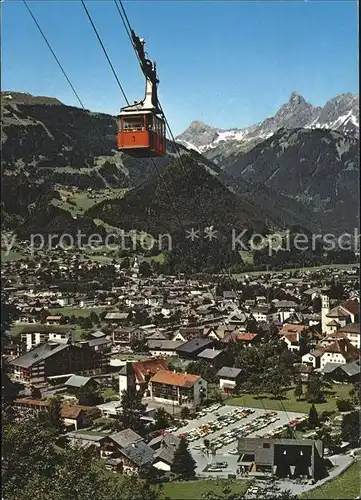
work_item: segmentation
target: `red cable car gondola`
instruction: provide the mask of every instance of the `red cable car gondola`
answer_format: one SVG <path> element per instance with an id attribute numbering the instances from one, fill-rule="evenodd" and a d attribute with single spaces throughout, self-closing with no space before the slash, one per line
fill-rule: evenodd
<path id="1" fill-rule="evenodd" d="M 144 40 L 140 40 L 132 30 L 132 37 L 134 45 L 139 57 L 141 67 L 146 80 L 145 98 L 141 101 L 122 108 L 117 118 L 118 135 L 117 136 L 118 149 L 132 156 L 143 158 L 164 156 L 166 153 L 165 122 L 162 111 L 159 106 L 157 95 L 157 86 L 159 82 L 156 73 L 156 64 L 145 57 L 144 46 Z"/>

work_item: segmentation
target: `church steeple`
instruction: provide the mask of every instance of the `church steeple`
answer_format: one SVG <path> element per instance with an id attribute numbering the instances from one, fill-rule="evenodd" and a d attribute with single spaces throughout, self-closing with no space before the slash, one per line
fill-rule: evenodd
<path id="1" fill-rule="evenodd" d="M 321 325 L 322 333 L 327 333 L 327 326 L 326 326 L 329 321 L 329 317 L 328 319 L 327 316 L 330 311 L 330 299 L 329 295 L 330 291 L 330 288 L 325 285 L 321 288 Z"/>
<path id="2" fill-rule="evenodd" d="M 121 369 L 119 373 L 119 394 L 121 398 L 121 396 L 123 391 L 135 391 L 136 389 L 136 379 L 134 370 L 133 365 L 131 362 L 126 362 L 126 363 Z"/>

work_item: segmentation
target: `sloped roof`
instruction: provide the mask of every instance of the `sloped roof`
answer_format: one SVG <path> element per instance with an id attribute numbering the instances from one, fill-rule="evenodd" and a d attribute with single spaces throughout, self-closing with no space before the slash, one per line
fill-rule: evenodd
<path id="1" fill-rule="evenodd" d="M 345 326 L 340 328 L 340 332 L 351 333 L 356 333 L 360 334 L 360 324 L 358 323 L 350 323 Z"/>
<path id="2" fill-rule="evenodd" d="M 213 341 L 209 339 L 199 338 L 195 338 L 193 339 L 188 341 L 177 348 L 177 351 L 181 353 L 183 352 L 186 353 L 191 353 L 211 345 L 213 344 Z"/>
<path id="3" fill-rule="evenodd" d="M 332 320 L 325 325 L 327 326 L 334 326 L 339 327 L 340 325 L 336 320 Z"/>
<path id="4" fill-rule="evenodd" d="M 258 337 L 258 334 L 256 333 L 244 332 L 234 332 L 234 333 L 236 336 L 236 340 L 239 341 L 251 341 L 257 337 Z"/>
<path id="5" fill-rule="evenodd" d="M 213 359 L 215 358 L 223 352 L 224 351 L 212 349 L 207 348 L 200 353 L 199 352 L 198 357 L 208 359 Z"/>
<path id="6" fill-rule="evenodd" d="M 308 328 L 304 325 L 294 324 L 289 323 L 285 323 L 282 327 L 280 331 L 279 330 L 279 335 L 284 335 L 287 333 L 301 333 Z"/>
<path id="7" fill-rule="evenodd" d="M 92 380 L 92 378 L 90 377 L 86 377 L 78 375 L 72 375 L 65 383 L 66 386 L 74 387 L 79 388 L 84 386 Z"/>
<path id="8" fill-rule="evenodd" d="M 12 365 L 24 368 L 29 368 L 34 365 L 58 353 L 63 350 L 67 349 L 71 346 L 68 344 L 57 344 L 59 343 L 48 342 L 41 345 L 21 356 L 15 359 L 10 362 Z"/>
<path id="9" fill-rule="evenodd" d="M 74 419 L 74 420 L 78 419 L 81 414 L 83 411 L 81 407 L 73 405 L 62 405 L 61 410 L 61 414 L 62 418 L 67 419 Z"/>
<path id="10" fill-rule="evenodd" d="M 112 440 L 122 448 L 126 448 L 130 445 L 143 440 L 143 438 L 138 434 L 131 429 L 129 428 L 110 435 L 109 434 L 109 438 Z"/>
<path id="11" fill-rule="evenodd" d="M 341 307 L 342 307 L 354 315 L 359 315 L 360 313 L 360 303 L 356 300 L 347 300 L 341 303 Z"/>
<path id="12" fill-rule="evenodd" d="M 181 345 L 185 343 L 183 341 L 165 340 L 148 339 L 147 344 L 149 349 L 154 350 L 174 350 L 181 346 Z"/>
<path id="13" fill-rule="evenodd" d="M 239 368 L 232 367 L 228 367 L 224 366 L 218 371 L 216 375 L 221 378 L 224 377 L 228 378 L 235 379 L 241 374 L 242 370 Z"/>
<path id="14" fill-rule="evenodd" d="M 201 377 L 198 375 L 189 374 L 172 372 L 173 371 L 159 370 L 150 380 L 151 382 L 155 382 L 170 385 L 181 387 L 192 387 Z"/>
<path id="15" fill-rule="evenodd" d="M 330 345 L 324 348 L 324 353 L 339 353 L 343 355 L 347 359 L 356 359 L 360 357 L 360 352 L 348 339 L 343 338 L 337 339 Z"/>
<path id="16" fill-rule="evenodd" d="M 130 444 L 121 450 L 124 455 L 125 455 L 138 466 L 142 466 L 152 464 L 155 453 L 153 449 L 146 444 L 143 440 Z"/>
<path id="17" fill-rule="evenodd" d="M 345 318 L 349 316 L 349 311 L 344 308 L 341 306 L 337 306 L 333 308 L 326 316 L 330 318 Z"/>
<path id="18" fill-rule="evenodd" d="M 132 363 L 132 367 L 134 371 L 136 377 L 137 383 L 142 383 L 146 382 L 146 375 L 150 375 L 153 376 L 157 371 L 162 370 L 168 370 L 168 361 L 165 359 L 149 359 L 144 361 L 136 362 Z"/>

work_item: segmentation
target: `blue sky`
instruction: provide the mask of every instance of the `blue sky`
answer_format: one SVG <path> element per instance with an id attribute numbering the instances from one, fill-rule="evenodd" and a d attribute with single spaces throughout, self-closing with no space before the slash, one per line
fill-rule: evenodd
<path id="1" fill-rule="evenodd" d="M 271 115 L 289 98 L 292 91 L 299 91 L 311 104 L 322 105 L 339 93 L 358 92 L 358 62 L 357 1 L 340 0 L 232 1 L 129 0 L 124 4 L 133 27 L 140 36 L 146 39 L 149 56 L 156 61 L 160 79 L 159 93 L 161 102 L 175 134 L 181 133 L 192 120 L 201 120 L 211 125 L 223 128 L 240 127 L 250 125 Z M 76 0 L 27 0 L 86 107 L 92 110 L 115 114 L 125 103 L 80 2 Z M 2 89 L 24 91 L 37 95 L 55 96 L 66 104 L 77 105 L 77 101 L 21 0 L 5 0 L 2 4 Z M 141 99 L 144 93 L 144 80 L 115 6 L 113 0 L 86 0 L 87 6 L 99 31 L 130 102 Z"/>

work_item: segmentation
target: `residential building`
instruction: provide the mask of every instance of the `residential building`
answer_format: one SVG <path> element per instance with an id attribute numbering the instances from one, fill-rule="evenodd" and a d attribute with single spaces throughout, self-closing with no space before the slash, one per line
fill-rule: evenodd
<path id="1" fill-rule="evenodd" d="M 120 327 L 113 331 L 112 337 L 113 343 L 122 346 L 129 346 L 132 342 L 144 340 L 146 336 L 146 333 L 144 329 L 137 327 L 132 326 L 130 327 Z"/>
<path id="2" fill-rule="evenodd" d="M 130 474 L 139 472 L 141 467 L 152 465 L 155 453 L 151 447 L 145 443 L 142 437 L 129 428 L 125 430 L 112 434 L 104 438 L 100 445 L 100 457 L 106 460 L 107 467 L 117 472 Z"/>
<path id="3" fill-rule="evenodd" d="M 32 384 L 44 383 L 49 376 L 73 373 L 85 374 L 90 375 L 105 373 L 108 369 L 109 363 L 109 351 L 97 351 L 90 345 L 91 341 L 85 341 L 77 344 L 62 344 L 51 342 L 42 344 L 20 357 L 13 360 L 9 363 L 13 366 L 14 374 L 14 378 L 22 382 Z"/>
<path id="4" fill-rule="evenodd" d="M 164 370 L 160 370 L 154 374 L 149 383 L 150 398 L 155 401 L 163 403 L 177 405 L 181 406 L 185 405 L 194 407 L 199 405 L 207 396 L 207 382 L 198 375 L 194 375 L 185 373 L 178 373 Z"/>
<path id="5" fill-rule="evenodd" d="M 138 362 L 127 362 L 122 368 L 119 373 L 119 394 L 121 395 L 124 390 L 131 388 L 145 392 L 148 388 L 148 384 L 151 377 L 159 370 L 168 370 L 168 363 L 166 359 L 150 359 Z"/>
<path id="6" fill-rule="evenodd" d="M 74 343 L 75 341 L 75 331 L 67 326 L 55 326 L 39 324 L 34 324 L 30 325 L 26 325 L 20 332 L 21 341 L 24 345 L 27 352 L 36 346 L 49 341 L 63 343 L 69 342 Z"/>
<path id="7" fill-rule="evenodd" d="M 195 338 L 184 343 L 176 349 L 178 356 L 184 359 L 197 359 L 198 354 L 205 349 L 213 347 L 214 341 L 211 339 L 199 338 Z"/>
<path id="8" fill-rule="evenodd" d="M 217 372 L 217 376 L 219 379 L 219 383 L 220 389 L 226 392 L 232 392 L 236 386 L 241 377 L 242 371 L 240 368 L 237 368 L 224 366 Z"/>
<path id="9" fill-rule="evenodd" d="M 353 346 L 347 338 L 337 338 L 334 342 L 326 345 L 319 344 L 315 350 L 302 356 L 302 362 L 304 363 L 311 364 L 315 369 L 322 368 L 328 363 L 345 364 L 359 358 L 360 352 L 357 348 Z"/>
<path id="10" fill-rule="evenodd" d="M 358 359 L 351 362 L 345 364 L 333 363 L 326 363 L 324 367 L 320 371 L 325 377 L 332 380 L 336 382 L 349 383 L 354 383 L 360 380 L 360 360 Z"/>
<path id="11" fill-rule="evenodd" d="M 213 348 L 209 348 L 205 349 L 199 353 L 197 357 L 198 357 L 199 360 L 203 360 L 209 362 L 213 367 L 218 368 L 222 366 L 225 355 L 224 356 L 224 351 L 220 350 L 216 350 L 213 346 Z"/>
<path id="12" fill-rule="evenodd" d="M 179 437 L 171 433 L 166 433 L 168 434 L 158 436 L 151 440 L 148 444 L 148 446 L 155 450 L 153 465 L 156 468 L 163 471 L 170 471 L 174 461 L 175 452 L 179 445 L 180 441 Z"/>
<path id="13" fill-rule="evenodd" d="M 154 357 L 177 356 L 177 348 L 184 344 L 184 341 L 164 340 L 158 340 L 148 339 L 147 343 L 150 354 Z"/>
<path id="14" fill-rule="evenodd" d="M 361 323 L 358 323 L 352 322 L 343 327 L 339 328 L 339 332 L 345 334 L 348 339 L 356 348 L 360 350 L 361 348 L 360 324 Z"/>
<path id="15" fill-rule="evenodd" d="M 97 407 L 90 406 L 74 405 L 63 403 L 61 405 L 61 417 L 63 418 L 65 427 L 69 430 L 72 429 L 76 430 L 88 426 L 94 419 L 99 418 L 101 414 Z M 14 409 L 16 409 L 21 418 L 29 417 L 40 412 L 46 411 L 49 405 L 49 401 L 30 398 L 19 398 L 14 400 L 13 405 Z"/>
<path id="16" fill-rule="evenodd" d="M 127 319 L 129 315 L 129 313 L 121 312 L 108 312 L 104 318 L 105 321 L 111 324 L 120 325 L 124 324 L 124 323 Z"/>

